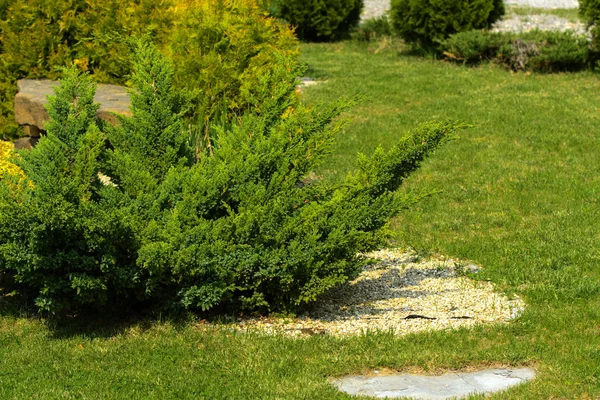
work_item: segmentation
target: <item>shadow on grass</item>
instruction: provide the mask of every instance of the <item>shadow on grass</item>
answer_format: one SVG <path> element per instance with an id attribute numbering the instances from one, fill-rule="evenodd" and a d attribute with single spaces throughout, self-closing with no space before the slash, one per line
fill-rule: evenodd
<path id="1" fill-rule="evenodd" d="M 95 308 L 83 309 L 75 314 L 65 315 L 54 315 L 40 312 L 31 301 L 34 296 L 30 294 L 18 292 L 14 287 L 8 276 L 0 274 L 0 318 L 36 320 L 47 326 L 52 339 L 60 339 L 78 336 L 84 336 L 90 338 L 109 338 L 118 336 L 134 328 L 145 332 L 158 324 L 167 323 L 176 330 L 182 329 L 191 323 L 199 320 L 198 316 L 188 312 L 166 311 L 159 311 L 150 304 L 140 303 L 134 307 L 122 308 L 99 309 Z"/>

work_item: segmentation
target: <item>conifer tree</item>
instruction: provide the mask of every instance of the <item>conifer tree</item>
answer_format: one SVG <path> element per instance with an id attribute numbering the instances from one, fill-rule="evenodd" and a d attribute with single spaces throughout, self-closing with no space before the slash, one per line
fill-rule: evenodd
<path id="1" fill-rule="evenodd" d="M 35 295 L 35 304 L 42 310 L 54 312 L 65 312 L 86 304 L 102 305 L 106 303 L 111 290 L 120 289 L 124 292 L 132 287 L 132 277 L 124 273 L 131 240 L 124 216 L 114 204 L 119 202 L 115 187 L 102 185 L 98 176 L 105 147 L 105 138 L 96 124 L 97 105 L 93 103 L 95 85 L 88 76 L 80 75 L 75 68 L 65 69 L 65 77 L 55 91 L 55 96 L 49 98 L 48 110 L 50 118 L 47 128 L 48 132 L 31 152 L 21 152 L 18 163 L 26 175 L 29 184 L 21 183 L 18 191 L 7 184 L 0 184 L 0 264 L 13 275 L 16 282 Z"/>
<path id="2" fill-rule="evenodd" d="M 303 106 L 292 99 L 268 101 L 230 125 L 219 128 L 212 150 L 195 159 L 191 156 L 181 115 L 186 105 L 183 97 L 172 89 L 173 68 L 167 59 L 151 44 L 142 40 L 135 44 L 131 117 L 122 117 L 118 126 L 109 129 L 106 138 L 95 122 L 94 85 L 87 77 L 70 68 L 49 105 L 48 133 L 31 153 L 22 153 L 19 163 L 29 181 L 7 178 L 0 181 L 0 270 L 11 275 L 19 288 L 32 296 L 40 310 L 61 313 L 77 311 L 83 307 L 126 306 L 145 299 L 161 307 L 181 307 L 206 311 L 221 308 L 270 311 L 295 309 L 310 303 L 331 288 L 356 276 L 365 261 L 359 254 L 385 244 L 387 222 L 415 200 L 396 191 L 408 175 L 415 171 L 423 160 L 464 125 L 449 122 L 424 124 L 408 134 L 387 152 L 379 148 L 371 157 L 359 156 L 359 169 L 339 184 L 307 178 L 327 156 L 342 125 L 337 117 L 354 103 L 348 100 L 313 108 Z M 99 173 L 105 174 L 111 182 L 100 182 Z M 286 76 L 285 71 L 274 71 L 274 76 Z"/>

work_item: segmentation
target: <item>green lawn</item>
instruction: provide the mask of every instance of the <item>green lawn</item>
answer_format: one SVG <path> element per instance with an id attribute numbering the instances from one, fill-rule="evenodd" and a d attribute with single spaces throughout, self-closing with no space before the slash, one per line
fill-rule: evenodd
<path id="1" fill-rule="evenodd" d="M 558 17 L 566 19 L 570 22 L 579 22 L 579 12 L 578 8 L 560 9 L 562 8 L 554 9 L 547 9 L 528 7 L 520 6 L 516 6 L 507 6 L 506 9 L 505 19 L 511 18 L 513 15 L 524 16 L 539 14 L 554 15 Z"/>
<path id="2" fill-rule="evenodd" d="M 420 171 L 408 181 L 406 191 L 440 191 L 393 221 L 398 245 L 473 261 L 485 267 L 480 279 L 490 279 L 504 291 L 521 294 L 529 306 L 524 315 L 512 324 L 398 337 L 385 333 L 372 333 L 350 339 L 337 339 L 319 336 L 298 340 L 233 332 L 192 322 L 166 322 L 159 319 L 122 323 L 73 323 L 57 328 L 10 311 L 10 299 L 0 299 L 0 399 L 192 398 L 197 399 L 346 399 L 327 383 L 327 377 L 384 368 L 438 372 L 443 370 L 492 366 L 534 366 L 540 374 L 533 382 L 490 397 L 496 399 L 598 398 L 600 394 L 600 229 L 600 151 L 600 79 L 592 73 L 545 75 L 513 74 L 493 65 L 473 69 L 400 54 L 393 45 L 342 43 L 329 45 L 304 45 L 302 58 L 311 65 L 308 74 L 325 82 L 305 89 L 307 102 L 327 101 L 360 93 L 367 97 L 347 115 L 349 120 L 332 157 L 321 173 L 335 180 L 352 168 L 357 151 L 370 152 L 378 145 L 389 146 L 408 130 L 426 120 L 452 118 L 475 125 L 428 160 Z"/>

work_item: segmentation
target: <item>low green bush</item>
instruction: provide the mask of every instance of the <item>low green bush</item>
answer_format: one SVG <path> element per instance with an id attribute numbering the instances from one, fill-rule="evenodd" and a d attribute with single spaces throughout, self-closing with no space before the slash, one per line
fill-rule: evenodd
<path id="1" fill-rule="evenodd" d="M 453 35 L 442 43 L 441 50 L 448 59 L 464 63 L 473 64 L 485 60 L 491 60 L 505 65 L 513 70 L 528 70 L 542 72 L 575 71 L 589 68 L 596 59 L 596 53 L 590 50 L 590 43 L 587 37 L 569 31 L 565 32 L 551 31 L 534 31 L 523 33 L 496 33 L 484 31 L 469 31 Z"/>
<path id="2" fill-rule="evenodd" d="M 387 221 L 417 199 L 396 191 L 407 176 L 418 168 L 422 160 L 463 126 L 451 123 L 426 123 L 408 134 L 387 152 L 379 148 L 371 157 L 359 156 L 359 169 L 340 184 L 305 178 L 325 159 L 341 126 L 338 116 L 353 102 L 345 101 L 309 109 L 292 99 L 285 103 L 275 98 L 265 100 L 260 111 L 248 112 L 228 126 L 219 128 L 211 148 L 194 149 L 188 145 L 182 114 L 188 103 L 186 96 L 174 89 L 175 74 L 172 65 L 148 41 L 136 44 L 133 72 L 132 117 L 120 117 L 120 123 L 101 132 L 95 121 L 94 85 L 89 76 L 82 76 L 71 67 L 50 102 L 48 133 L 31 152 L 23 152 L 17 162 L 31 184 L 10 177 L 0 180 L 0 273 L 9 276 L 21 293 L 35 301 L 40 310 L 55 313 L 73 313 L 86 307 L 125 308 L 142 300 L 164 307 L 210 310 L 226 307 L 249 310 L 291 310 L 311 302 L 327 290 L 356 276 L 365 261 L 359 254 L 377 248 L 385 241 Z"/>
<path id="3" fill-rule="evenodd" d="M 470 64 L 478 63 L 484 60 L 490 60 L 496 58 L 502 49 L 507 50 L 504 46 L 510 42 L 509 35 L 501 33 L 493 33 L 481 30 L 473 30 L 471 31 L 463 32 L 452 35 L 442 43 L 441 49 L 447 58 Z"/>
<path id="4" fill-rule="evenodd" d="M 363 0 L 279 0 L 277 6 L 277 16 L 285 20 L 295 27 L 296 33 L 301 40 L 319 42 L 337 40 L 348 37 L 350 30 L 358 25 L 363 7 Z"/>
<path id="5" fill-rule="evenodd" d="M 389 37 L 393 36 L 392 28 L 387 14 L 379 17 L 369 19 L 362 21 L 355 31 L 351 34 L 353 38 L 362 41 L 373 41 L 385 37 Z"/>
<path id="6" fill-rule="evenodd" d="M 426 47 L 438 47 L 440 43 L 453 34 L 478 29 L 488 28 L 504 15 L 504 5 L 502 1 L 496 0 L 392 0 L 390 13 L 393 29 L 408 42 Z"/>

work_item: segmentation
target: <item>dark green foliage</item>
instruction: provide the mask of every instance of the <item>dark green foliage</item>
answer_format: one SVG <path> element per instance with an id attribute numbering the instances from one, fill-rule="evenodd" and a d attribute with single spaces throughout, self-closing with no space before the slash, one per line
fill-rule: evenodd
<path id="1" fill-rule="evenodd" d="M 470 30 L 487 28 L 504 15 L 504 6 L 502 1 L 494 0 L 392 0 L 391 7 L 391 16 L 392 24 L 396 32 L 408 42 L 428 47 L 436 47 L 441 42 L 453 34 Z"/>
<path id="2" fill-rule="evenodd" d="M 582 19 L 583 20 L 590 24 L 594 24 L 600 20 L 600 0 L 579 0 L 579 14 Z"/>
<path id="3" fill-rule="evenodd" d="M 277 97 L 262 104 L 261 113 L 249 113 L 230 125 L 221 127 L 210 148 L 196 149 L 195 158 L 187 146 L 181 116 L 185 102 L 172 90 L 173 68 L 152 44 L 141 42 L 136 45 L 133 81 L 137 92 L 132 93 L 133 117 L 121 119 L 120 126 L 108 129 L 111 150 L 94 122 L 93 83 L 71 69 L 50 105 L 51 120 L 48 135 L 20 164 L 32 184 L 21 183 L 22 193 L 0 180 L 0 268 L 14 277 L 19 288 L 34 297 L 40 309 L 55 312 L 72 311 L 86 305 L 125 305 L 144 299 L 166 306 L 205 310 L 223 307 L 251 310 L 291 310 L 313 301 L 327 290 L 354 277 L 365 261 L 358 253 L 372 250 L 384 243 L 388 220 L 417 199 L 395 192 L 407 176 L 418 168 L 422 160 L 462 125 L 450 123 L 426 123 L 403 138 L 388 152 L 378 149 L 371 157 L 359 156 L 359 170 L 339 185 L 306 178 L 327 154 L 341 123 L 333 121 L 353 102 L 309 109 Z M 111 178 L 109 182 L 100 182 L 99 171 Z"/>
<path id="4" fill-rule="evenodd" d="M 448 58 L 469 64 L 479 63 L 483 60 L 491 60 L 498 56 L 501 48 L 510 42 L 507 35 L 500 33 L 493 33 L 480 30 L 473 30 L 471 31 L 463 32 L 452 35 L 442 43 L 441 49 Z"/>
<path id="5" fill-rule="evenodd" d="M 493 6 L 492 10 L 489 15 L 488 18 L 487 22 L 488 28 L 492 26 L 494 23 L 498 21 L 504 17 L 506 11 L 504 3 L 504 0 L 493 0 Z"/>
<path id="6" fill-rule="evenodd" d="M 103 185 L 99 179 L 100 161 L 105 151 L 105 138 L 94 122 L 97 105 L 93 104 L 94 86 L 89 77 L 80 77 L 74 69 L 69 69 L 61 86 L 49 103 L 50 122 L 47 126 L 48 133 L 31 152 L 23 152 L 16 161 L 28 177 L 26 181 L 3 179 L 0 185 L 0 267 L 13 276 L 16 283 L 32 294 L 39 309 L 54 312 L 64 311 L 88 304 L 101 305 L 115 298 L 125 299 L 138 284 L 131 268 L 135 247 L 128 223 L 130 217 L 119 208 L 120 196 L 115 187 Z M 19 184 L 19 190 L 13 190 Z"/>
<path id="7" fill-rule="evenodd" d="M 296 33 L 301 40 L 319 42 L 343 39 L 349 35 L 350 30 L 358 25 L 363 7 L 363 0 L 279 0 L 277 7 L 278 16 L 288 22 L 296 28 Z"/>
<path id="8" fill-rule="evenodd" d="M 579 0 L 579 14 L 582 20 L 586 22 L 591 29 L 592 35 L 593 47 L 595 51 L 600 51 L 600 37 L 598 29 L 598 24 L 600 21 L 600 0 Z"/>
<path id="9" fill-rule="evenodd" d="M 514 70 L 528 70 L 542 72 L 573 71 L 585 69 L 591 66 L 596 57 L 595 53 L 590 50 L 590 43 L 585 35 L 579 35 L 572 32 L 540 31 L 534 31 L 516 34 L 510 33 L 495 33 L 483 31 L 469 31 L 453 35 L 442 43 L 441 49 L 448 59 L 471 64 L 477 63 L 483 60 L 491 60 L 501 63 Z"/>
<path id="10" fill-rule="evenodd" d="M 370 41 L 378 39 L 385 37 L 389 37 L 393 35 L 391 25 L 387 14 L 379 17 L 369 19 L 362 21 L 356 31 L 352 33 L 352 37 L 359 40 L 364 41 Z"/>

